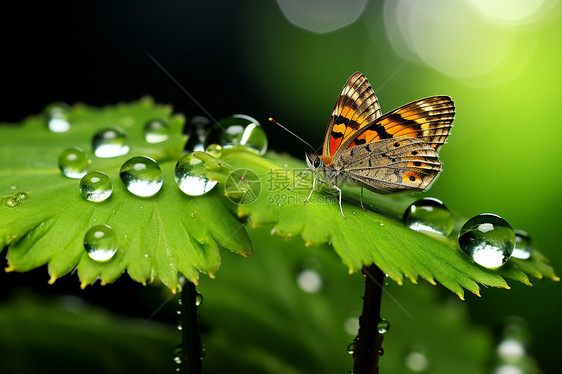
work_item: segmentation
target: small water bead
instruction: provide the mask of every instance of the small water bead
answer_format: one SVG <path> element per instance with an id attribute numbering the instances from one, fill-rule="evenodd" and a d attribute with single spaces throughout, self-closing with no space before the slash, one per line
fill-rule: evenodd
<path id="1" fill-rule="evenodd" d="M 512 253 L 516 242 L 515 234 L 509 223 L 500 217 L 494 214 L 485 213 L 472 218 L 465 223 L 462 228 L 459 235 L 459 244 L 462 250 L 478 264 L 487 268 L 496 268 L 501 266 L 508 260 Z"/>
<path id="2" fill-rule="evenodd" d="M 453 231 L 454 221 L 450 211 L 440 200 L 433 198 L 424 198 L 415 202 L 408 207 L 404 213 L 403 218 L 403 223 L 411 229 L 417 231 L 430 232 L 447 236 Z"/>
<path id="3" fill-rule="evenodd" d="M 169 139 L 170 133 L 170 126 L 168 122 L 162 119 L 152 119 L 145 124 L 144 129 L 145 140 L 149 143 L 160 143 L 165 141 Z"/>
<path id="4" fill-rule="evenodd" d="M 85 153 L 82 149 L 75 147 L 63 150 L 59 156 L 58 165 L 63 175 L 69 178 L 79 179 L 86 175 L 87 170 L 91 163 L 91 160 L 87 157 Z"/>
<path id="5" fill-rule="evenodd" d="M 100 262 L 105 262 L 110 260 L 116 253 L 118 249 L 118 240 L 112 228 L 107 225 L 99 225 L 93 227 L 88 230 L 84 238 L 84 246 L 89 257 L 95 261 Z"/>
<path id="6" fill-rule="evenodd" d="M 128 139 L 125 131 L 117 127 L 108 127 L 98 131 L 94 136 L 92 142 L 92 146 L 95 156 L 102 158 L 107 158 L 118 157 L 127 154 L 129 151 Z"/>
<path id="7" fill-rule="evenodd" d="M 66 132 L 70 130 L 71 126 L 70 122 L 68 120 L 68 112 L 70 108 L 67 104 L 63 103 L 54 103 L 46 107 L 45 111 L 48 117 L 47 122 L 47 126 L 50 131 L 57 133 L 62 133 Z"/>
<path id="8" fill-rule="evenodd" d="M 6 206 L 10 207 L 14 207 L 18 205 L 20 200 L 13 196 L 9 196 L 11 197 L 5 197 L 3 201 Z"/>
<path id="9" fill-rule="evenodd" d="M 206 147 L 205 152 L 206 152 L 217 158 L 220 158 L 222 154 L 222 148 L 220 145 L 216 144 L 211 144 Z"/>
<path id="10" fill-rule="evenodd" d="M 130 159 L 123 164 L 120 170 L 120 177 L 127 189 L 136 196 L 145 197 L 150 197 L 155 195 L 161 188 L 163 184 L 163 179 L 161 170 L 156 161 L 151 158 L 144 156 L 138 156 Z"/>
<path id="11" fill-rule="evenodd" d="M 514 250 L 512 254 L 512 258 L 525 259 L 529 259 L 531 256 L 533 247 L 531 239 L 525 231 L 521 230 L 514 230 L 516 242 Z"/>
<path id="12" fill-rule="evenodd" d="M 348 354 L 353 355 L 354 355 L 355 349 L 355 343 L 354 341 L 352 342 L 347 346 L 347 350 Z"/>
<path id="13" fill-rule="evenodd" d="M 205 176 L 206 172 L 204 164 L 201 160 L 197 159 L 191 154 L 185 154 L 178 162 L 175 167 L 174 176 L 176 183 L 182 192 L 191 196 L 197 196 L 205 194 L 212 190 L 217 183 L 216 181 L 212 181 Z"/>
<path id="14" fill-rule="evenodd" d="M 80 181 L 80 191 L 82 195 L 86 200 L 94 202 L 100 202 L 104 201 L 110 197 L 112 193 L 112 184 L 110 178 L 104 173 L 98 171 L 94 171 L 86 174 Z"/>
<path id="15" fill-rule="evenodd" d="M 265 154 L 268 144 L 267 136 L 258 121 L 248 115 L 237 114 L 230 117 L 224 118 L 212 127 L 205 141 L 206 145 L 215 143 L 220 145 L 224 148 L 230 148 L 237 145 L 245 146 L 249 149 L 260 155 Z"/>
<path id="16" fill-rule="evenodd" d="M 377 325 L 377 329 L 379 334 L 384 334 L 389 331 L 390 327 L 390 323 L 385 319 L 381 319 L 378 323 Z"/>
<path id="17" fill-rule="evenodd" d="M 29 196 L 29 194 L 25 192 L 19 192 L 14 195 L 19 201 L 24 200 L 28 198 Z"/>
<path id="18" fill-rule="evenodd" d="M 195 304 L 197 307 L 200 306 L 203 302 L 203 296 L 201 294 L 197 293 L 195 297 Z"/>

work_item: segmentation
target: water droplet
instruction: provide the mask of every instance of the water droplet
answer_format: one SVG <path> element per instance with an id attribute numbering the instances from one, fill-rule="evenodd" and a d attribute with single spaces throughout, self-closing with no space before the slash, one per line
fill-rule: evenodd
<path id="1" fill-rule="evenodd" d="M 200 359 L 202 360 L 206 357 L 207 353 L 207 348 L 206 344 L 202 342 L 201 345 L 201 352 Z"/>
<path id="2" fill-rule="evenodd" d="M 459 244 L 462 250 L 478 264 L 487 268 L 496 268 L 501 266 L 508 260 L 512 253 L 515 245 L 515 235 L 513 230 L 509 224 L 505 220 L 498 216 L 493 214 L 485 213 L 474 217 L 467 221 L 463 226 L 459 235 Z"/>
<path id="3" fill-rule="evenodd" d="M 95 156 L 102 158 L 109 158 L 121 156 L 127 154 L 129 151 L 128 139 L 125 131 L 117 127 L 109 127 L 99 130 L 94 136 L 92 142 L 92 146 Z"/>
<path id="4" fill-rule="evenodd" d="M 311 293 L 318 293 L 322 289 L 323 285 L 323 280 L 319 273 L 315 270 L 311 269 L 304 269 L 298 273 L 297 280 L 298 285 L 304 292 Z"/>
<path id="5" fill-rule="evenodd" d="M 162 119 L 152 119 L 145 124 L 144 129 L 145 140 L 149 143 L 158 143 L 166 141 L 170 135 L 170 127 L 168 122 Z"/>
<path id="6" fill-rule="evenodd" d="M 222 148 L 220 145 L 216 144 L 210 144 L 206 147 L 205 152 L 206 152 L 217 158 L 220 158 L 222 154 Z"/>
<path id="7" fill-rule="evenodd" d="M 105 262 L 110 260 L 116 254 L 118 247 L 118 243 L 117 238 L 112 228 L 107 225 L 100 225 L 92 227 L 88 230 L 84 238 L 84 246 L 90 258 L 98 262 Z"/>
<path id="8" fill-rule="evenodd" d="M 268 144 L 267 136 L 258 121 L 253 118 L 246 115 L 237 114 L 230 117 L 224 118 L 212 127 L 205 141 L 206 146 L 213 143 L 220 144 L 223 148 L 230 148 L 237 145 L 245 146 L 249 149 L 260 155 L 265 154 Z"/>
<path id="9" fill-rule="evenodd" d="M 185 126 L 183 132 L 189 137 L 183 149 L 187 152 L 201 151 L 205 151 L 205 146 L 204 144 L 207 133 L 207 131 L 210 126 L 211 122 L 208 118 L 201 116 L 195 116 L 188 121 Z"/>
<path id="10" fill-rule="evenodd" d="M 351 342 L 347 347 L 347 352 L 351 355 L 353 355 L 355 350 L 355 342 Z"/>
<path id="11" fill-rule="evenodd" d="M 178 331 L 182 331 L 183 329 L 182 325 L 181 324 L 180 322 L 177 326 Z"/>
<path id="12" fill-rule="evenodd" d="M 63 103 L 54 103 L 46 107 L 45 111 L 48 117 L 47 122 L 48 129 L 53 132 L 58 133 L 63 133 L 68 131 L 71 127 L 70 123 L 68 120 L 68 112 L 70 108 L 67 104 Z"/>
<path id="13" fill-rule="evenodd" d="M 145 197 L 150 197 L 155 195 L 161 188 L 163 184 L 163 179 L 161 169 L 155 160 L 145 156 L 138 156 L 130 159 L 123 164 L 120 170 L 120 177 L 127 189 L 136 196 Z"/>
<path id="14" fill-rule="evenodd" d="M 531 239 L 525 231 L 521 230 L 514 230 L 515 236 L 516 241 L 514 250 L 512 254 L 512 257 L 520 259 L 527 259 L 531 257 L 532 251 L 532 243 Z"/>
<path id="15" fill-rule="evenodd" d="M 14 185 L 13 185 L 9 188 L 12 190 L 16 190 L 18 188 Z"/>
<path id="16" fill-rule="evenodd" d="M 435 233 L 447 236 L 453 231 L 454 221 L 450 211 L 440 200 L 433 198 L 423 198 L 410 205 L 405 211 L 403 218 L 403 223 L 411 229 L 417 231 L 421 231 Z"/>
<path id="17" fill-rule="evenodd" d="M 427 356 L 425 348 L 418 345 L 414 345 L 405 356 L 405 363 L 406 367 L 412 371 L 417 372 L 425 372 L 429 367 L 429 360 Z"/>
<path id="18" fill-rule="evenodd" d="M 91 161 L 86 155 L 84 151 L 79 148 L 75 147 L 73 148 L 69 148 L 61 152 L 58 161 L 58 165 L 61 171 L 66 177 L 70 178 L 79 179 L 86 175 L 88 167 L 91 163 Z"/>
<path id="19" fill-rule="evenodd" d="M 197 196 L 202 195 L 210 191 L 217 183 L 216 181 L 212 181 L 206 177 L 206 172 L 204 164 L 201 160 L 197 159 L 191 154 L 186 154 L 177 162 L 174 172 L 175 180 L 181 191 L 190 196 Z"/>
<path id="20" fill-rule="evenodd" d="M 200 306 L 203 302 L 203 296 L 201 294 L 197 293 L 195 297 L 195 304 L 196 306 Z"/>
<path id="21" fill-rule="evenodd" d="M 4 198 L 4 204 L 9 207 L 14 207 L 18 205 L 20 200 L 13 196 L 8 197 Z"/>
<path id="22" fill-rule="evenodd" d="M 14 196 L 15 198 L 21 201 L 27 199 L 29 197 L 28 193 L 24 192 L 17 192 Z"/>
<path id="23" fill-rule="evenodd" d="M 182 363 L 183 350 L 181 344 L 177 346 L 176 347 L 173 352 L 174 357 L 173 358 L 174 362 L 179 365 Z"/>
<path id="24" fill-rule="evenodd" d="M 379 225 L 380 227 L 384 227 L 384 223 L 382 222 L 380 222 Z"/>
<path id="25" fill-rule="evenodd" d="M 80 191 L 82 195 L 86 200 L 94 202 L 101 202 L 105 200 L 111 196 L 112 192 L 112 184 L 110 178 L 104 173 L 98 171 L 94 171 L 86 174 L 80 181 Z"/>
<path id="26" fill-rule="evenodd" d="M 381 318 L 377 325 L 377 329 L 379 334 L 384 334 L 389 331 L 390 327 L 390 323 L 385 319 Z"/>

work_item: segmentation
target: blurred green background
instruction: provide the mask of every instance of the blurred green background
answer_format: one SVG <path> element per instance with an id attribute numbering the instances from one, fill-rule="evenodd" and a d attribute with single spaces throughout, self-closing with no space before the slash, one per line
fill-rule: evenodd
<path id="1" fill-rule="evenodd" d="M 235 113 L 245 113 L 262 121 L 269 135 L 272 149 L 302 157 L 306 147 L 277 128 L 269 127 L 266 120 L 271 115 L 315 145 L 322 144 L 326 124 L 342 84 L 357 70 L 369 77 L 384 112 L 421 97 L 440 94 L 452 95 L 457 107 L 454 131 L 441 152 L 445 170 L 427 195 L 442 199 L 448 207 L 468 217 L 485 212 L 498 213 L 516 228 L 526 230 L 560 274 L 562 259 L 557 231 L 562 223 L 560 144 L 562 137 L 558 104 L 562 96 L 562 4 L 555 0 L 484 0 L 306 1 L 289 0 L 255 1 L 170 1 L 166 2 L 134 1 L 83 3 L 67 2 L 0 11 L 4 19 L 0 24 L 3 53 L 0 74 L 4 94 L 0 122 L 15 122 L 38 112 L 51 101 L 84 102 L 95 106 L 133 100 L 149 94 L 158 102 L 169 103 L 187 116 L 209 114 L 217 119 Z M 535 281 L 533 287 L 512 283 L 512 290 L 483 289 L 481 299 L 467 294 L 468 315 L 476 324 L 498 330 L 507 315 L 525 317 L 532 332 L 531 352 L 545 373 L 559 371 L 562 296 L 559 283 Z M 27 276 L 2 275 L 4 300 L 21 284 L 34 288 L 35 282 L 46 282 L 46 274 L 36 272 Z M 203 111 L 146 55 L 151 54 L 202 105 Z M 43 292 L 78 292 L 74 280 Z M 103 291 L 90 291 L 95 302 L 104 303 Z"/>

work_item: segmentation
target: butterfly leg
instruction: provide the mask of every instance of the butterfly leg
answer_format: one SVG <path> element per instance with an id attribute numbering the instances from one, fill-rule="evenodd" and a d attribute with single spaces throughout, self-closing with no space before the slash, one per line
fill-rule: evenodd
<path id="1" fill-rule="evenodd" d="M 312 188 L 307 198 L 304 202 L 305 203 L 307 203 L 311 196 L 313 192 L 315 187 L 315 183 L 317 179 L 315 178 L 313 178 L 313 181 Z"/>
<path id="2" fill-rule="evenodd" d="M 364 207 L 362 199 L 363 197 L 363 192 L 364 188 L 362 185 L 361 188 L 360 201 L 361 207 L 364 208 L 362 209 L 366 211 L 368 210 Z"/>
<path id="3" fill-rule="evenodd" d="M 306 168 L 302 174 L 298 181 L 295 185 L 291 187 L 287 187 L 288 190 L 291 190 L 295 188 L 302 180 L 304 176 L 309 169 L 310 168 Z M 313 187 L 314 185 L 314 180 L 313 182 Z"/>
<path id="4" fill-rule="evenodd" d="M 348 218 L 344 215 L 343 211 L 342 204 L 342 192 L 340 188 L 334 185 L 333 187 L 339 192 L 339 204 L 341 213 L 344 218 Z"/>

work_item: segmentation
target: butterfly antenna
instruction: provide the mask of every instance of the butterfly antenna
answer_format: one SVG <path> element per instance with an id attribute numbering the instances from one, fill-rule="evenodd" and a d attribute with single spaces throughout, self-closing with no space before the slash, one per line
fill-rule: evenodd
<path id="1" fill-rule="evenodd" d="M 298 139 L 312 149 L 315 154 L 316 152 L 316 150 L 310 144 L 290 130 L 284 126 L 282 125 L 274 119 L 270 117 L 269 120 L 271 122 L 275 124 L 283 129 Z"/>

